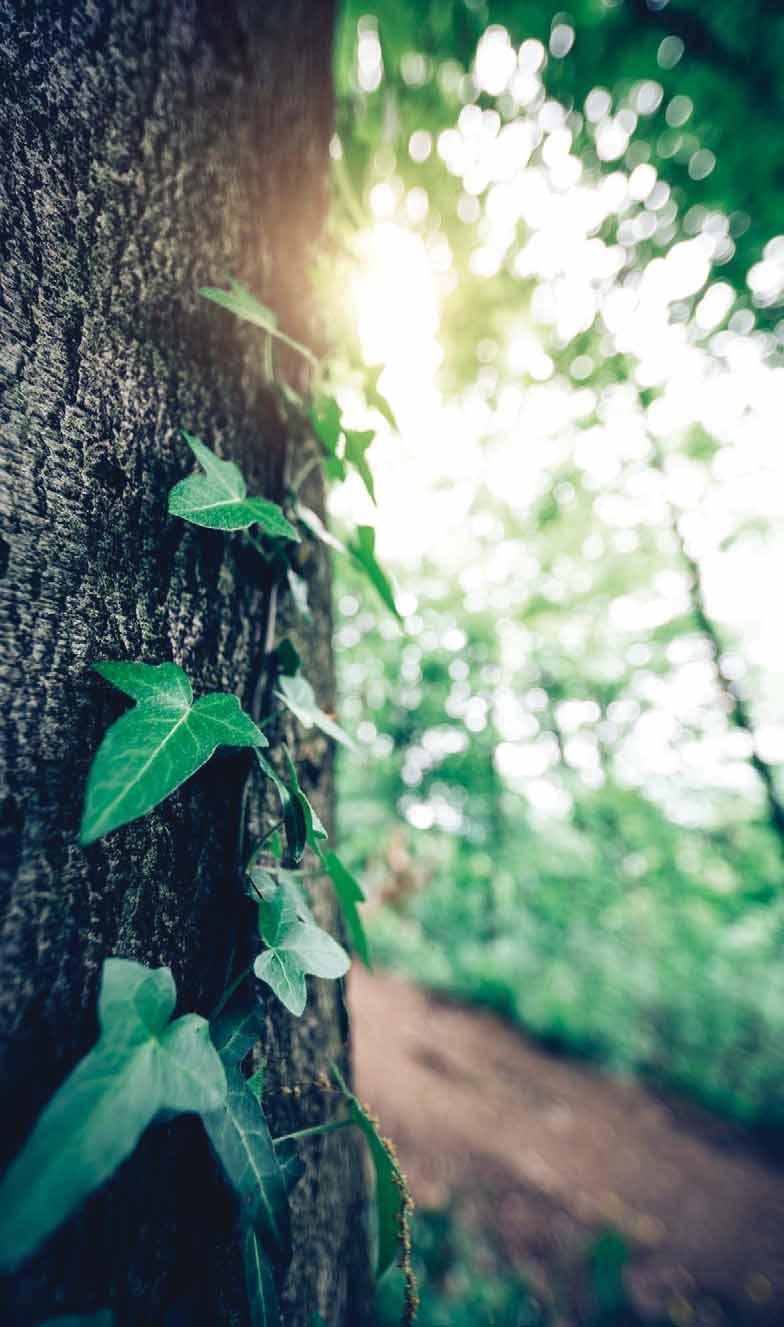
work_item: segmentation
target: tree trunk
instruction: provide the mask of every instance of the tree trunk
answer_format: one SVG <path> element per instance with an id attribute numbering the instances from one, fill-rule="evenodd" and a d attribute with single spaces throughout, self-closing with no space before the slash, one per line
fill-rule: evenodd
<path id="1" fill-rule="evenodd" d="M 198 530 L 166 515 L 168 489 L 194 467 L 178 431 L 183 426 L 244 468 L 251 491 L 278 499 L 309 443 L 289 435 L 262 372 L 262 334 L 198 299 L 196 288 L 235 275 L 275 309 L 286 332 L 308 339 L 308 269 L 323 220 L 332 99 L 329 69 L 333 5 L 302 0 L 55 0 L 47 5 L 0 0 L 3 99 L 0 120 L 3 523 L 0 605 L 4 745 L 0 988 L 2 1160 L 16 1153 L 40 1108 L 94 1038 L 97 979 L 105 956 L 121 955 L 174 969 L 181 1011 L 208 1013 L 224 988 L 249 926 L 239 870 L 249 842 L 271 818 L 246 752 L 221 754 L 155 813 L 84 850 L 76 842 L 87 770 L 103 731 L 124 705 L 89 668 L 96 659 L 174 660 L 190 675 L 195 691 L 230 690 L 258 719 L 265 644 L 274 627 L 265 564 L 239 537 Z M 119 1324 L 247 1323 L 232 1198 L 217 1173 L 198 1121 L 185 1119 L 151 1129 L 122 1171 L 7 1285 L 4 1321 L 29 1326 L 59 1314 L 113 1308 Z M 305 1327 L 318 1309 L 332 1326 L 364 1321 L 369 1282 L 359 1145 L 343 1130 L 309 1144 L 307 1174 L 293 1194 L 295 1253 L 285 1296 L 285 1322 Z M 268 1000 L 266 1106 L 275 1133 L 316 1122 L 335 1109 L 313 1080 L 346 1041 L 345 1017 L 337 984 L 309 980 L 310 1006 L 299 1022 Z M 300 569 L 309 582 L 314 623 L 295 639 L 323 706 L 333 698 L 328 567 L 322 552 L 303 544 Z M 318 809 L 330 817 L 331 777 L 326 743 L 298 742 L 299 766 Z M 323 921 L 334 922 L 327 895 L 315 901 Z M 301 367 L 291 358 L 284 367 L 294 385 Z M 320 505 L 319 481 L 312 480 L 308 501 Z"/>

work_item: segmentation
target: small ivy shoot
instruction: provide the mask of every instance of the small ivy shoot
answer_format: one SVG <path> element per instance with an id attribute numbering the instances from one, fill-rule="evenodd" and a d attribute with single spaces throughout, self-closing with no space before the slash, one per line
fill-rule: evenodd
<path id="1" fill-rule="evenodd" d="M 201 296 L 215 303 L 229 311 L 239 318 L 261 329 L 305 358 L 315 369 L 319 369 L 319 362 L 315 355 L 305 346 L 280 330 L 277 318 L 273 311 L 263 304 L 237 280 L 229 277 L 229 290 L 212 287 L 201 287 L 198 292 Z"/>
<path id="2" fill-rule="evenodd" d="M 275 695 L 299 721 L 306 728 L 316 727 L 339 743 L 353 749 L 354 743 L 341 727 L 317 706 L 312 686 L 303 676 L 280 676 Z"/>

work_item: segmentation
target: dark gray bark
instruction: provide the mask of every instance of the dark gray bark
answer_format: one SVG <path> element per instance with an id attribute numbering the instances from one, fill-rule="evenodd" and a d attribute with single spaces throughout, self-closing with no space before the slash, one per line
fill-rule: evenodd
<path id="1" fill-rule="evenodd" d="M 333 5 L 305 0 L 61 0 L 47 5 L 0 0 L 0 247 L 0 421 L 3 465 L 0 617 L 4 746 L 0 956 L 2 1162 L 16 1151 L 40 1108 L 95 1035 L 95 994 L 102 960 L 111 953 L 173 968 L 183 1010 L 209 1011 L 224 987 L 249 923 L 238 874 L 244 848 L 270 816 L 245 753 L 221 754 L 156 813 L 85 850 L 76 843 L 85 777 L 101 735 L 123 704 L 88 668 L 98 658 L 173 660 L 187 670 L 196 692 L 229 689 L 258 717 L 270 603 L 264 565 L 238 538 L 191 528 L 166 516 L 166 492 L 193 467 L 177 431 L 182 425 L 243 466 L 252 490 L 277 499 L 308 444 L 290 436 L 263 380 L 261 334 L 197 299 L 196 288 L 234 274 L 276 309 L 287 332 L 308 338 L 308 268 L 325 210 L 325 174 L 332 113 L 329 68 Z M 7 1286 L 4 1321 L 31 1324 L 59 1313 L 114 1307 L 120 1323 L 246 1323 L 232 1200 L 217 1174 L 197 1121 L 153 1128 L 115 1180 Z M 368 1288 L 363 1191 L 356 1143 L 341 1131 L 311 1144 L 308 1171 L 294 1199 L 295 1254 L 286 1294 L 286 1322 L 304 1327 L 316 1308 L 334 1325 L 361 1321 Z M 269 1001 L 267 1104 L 275 1133 L 319 1120 L 335 1108 L 312 1081 L 346 1039 L 338 985 L 310 980 L 310 1008 L 299 1023 Z M 333 699 L 328 571 L 322 552 L 303 545 L 301 571 L 309 579 L 315 624 L 297 642 L 323 705 Z M 327 745 L 299 743 L 300 764 L 319 810 L 329 814 L 331 786 Z M 327 895 L 316 904 L 331 920 Z"/>

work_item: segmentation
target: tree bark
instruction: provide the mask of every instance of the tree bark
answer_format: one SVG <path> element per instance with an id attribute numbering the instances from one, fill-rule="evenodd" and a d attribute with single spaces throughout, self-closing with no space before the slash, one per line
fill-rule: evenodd
<path id="1" fill-rule="evenodd" d="M 183 426 L 243 467 L 252 491 L 278 500 L 309 443 L 289 432 L 262 375 L 262 334 L 197 299 L 196 289 L 234 274 L 276 310 L 286 332 L 308 339 L 308 268 L 323 220 L 332 99 L 329 69 L 333 4 L 303 0 L 55 0 L 47 5 L 0 0 L 3 103 L 0 107 L 0 411 L 3 467 L 0 620 L 3 647 L 0 704 L 4 733 L 0 957 L 2 1161 L 16 1153 L 40 1108 L 96 1035 L 95 998 L 103 958 L 115 954 L 174 969 L 181 1011 L 209 1012 L 224 988 L 250 922 L 239 872 L 247 844 L 271 818 L 246 753 L 222 753 L 155 813 L 84 850 L 76 842 L 86 773 L 101 736 L 124 704 L 89 668 L 99 658 L 174 661 L 187 671 L 196 692 L 231 690 L 257 719 L 271 599 L 264 564 L 238 537 L 197 530 L 167 516 L 167 492 L 193 465 L 178 431 Z M 233 1201 L 216 1170 L 197 1120 L 154 1127 L 116 1178 L 5 1287 L 4 1321 L 29 1326 L 59 1314 L 114 1309 L 119 1324 L 247 1323 Z M 318 1308 L 332 1326 L 364 1321 L 369 1285 L 359 1145 L 343 1130 L 308 1144 L 308 1171 L 293 1195 L 295 1252 L 285 1297 L 285 1322 L 304 1327 Z M 346 1042 L 345 1018 L 338 985 L 309 979 L 310 1003 L 299 1022 L 268 1001 L 266 1106 L 275 1133 L 317 1122 L 335 1109 L 313 1079 Z M 322 704 L 333 703 L 329 573 L 323 553 L 303 544 L 300 569 L 309 581 L 314 623 L 296 641 Z M 298 742 L 299 764 L 319 810 L 329 816 L 332 788 L 327 744 Z M 328 895 L 315 899 L 322 920 L 334 922 Z M 284 365 L 294 386 L 301 367 L 291 358 Z M 307 499 L 318 506 L 322 495 L 315 479 Z"/>

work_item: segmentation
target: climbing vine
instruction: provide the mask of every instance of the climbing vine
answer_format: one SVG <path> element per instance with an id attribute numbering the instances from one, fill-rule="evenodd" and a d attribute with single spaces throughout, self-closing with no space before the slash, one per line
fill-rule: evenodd
<path id="1" fill-rule="evenodd" d="M 86 846 L 149 813 L 209 761 L 219 746 L 249 748 L 260 776 L 272 782 L 281 814 L 252 848 L 244 865 L 252 962 L 233 977 L 209 1017 L 193 1012 L 170 1022 L 177 998 L 170 968 L 151 969 L 122 957 L 105 959 L 98 1001 L 99 1039 L 52 1096 L 0 1184 L 0 1271 L 17 1268 L 131 1155 L 145 1129 L 162 1114 L 198 1113 L 227 1181 L 238 1196 L 238 1226 L 252 1327 L 280 1327 L 279 1292 L 291 1255 L 289 1195 L 305 1169 L 296 1149 L 299 1139 L 354 1125 L 366 1139 L 376 1175 L 377 1275 L 383 1275 L 398 1255 L 407 1283 L 403 1322 L 412 1322 L 416 1309 L 408 1227 L 411 1199 L 393 1147 L 332 1065 L 333 1082 L 321 1074 L 321 1090 L 341 1093 L 347 1115 L 273 1139 L 262 1106 L 264 1067 L 246 1078 L 242 1064 L 260 1039 L 262 1011 L 256 983 L 263 983 L 295 1018 L 307 1007 L 307 975 L 340 980 L 350 967 L 350 955 L 314 918 L 299 866 L 309 849 L 317 863 L 311 873 L 331 880 L 353 949 L 369 967 L 369 950 L 358 906 L 365 899 L 360 885 L 333 851 L 325 852 L 326 831 L 300 784 L 287 746 L 273 740 L 283 708 L 306 729 L 317 728 L 335 742 L 352 745 L 350 736 L 319 707 L 291 640 L 275 642 L 264 661 L 269 711 L 258 724 L 231 694 L 213 693 L 195 698 L 186 673 L 172 662 L 100 661 L 92 667 L 134 703 L 105 733 L 89 770 L 80 835 Z M 201 439 L 181 431 L 199 470 L 177 482 L 167 497 L 169 514 L 195 525 L 241 535 L 273 570 L 273 595 L 288 591 L 299 614 L 308 619 L 307 585 L 292 564 L 290 552 L 306 532 L 355 562 L 389 610 L 399 617 L 391 585 L 376 557 L 373 527 L 360 526 L 345 544 L 299 498 L 305 478 L 320 459 L 328 479 L 342 481 L 353 468 L 375 503 L 374 485 L 366 454 L 375 434 L 347 428 L 318 358 L 279 329 L 275 314 L 235 280 L 226 289 L 206 288 L 199 293 L 264 332 L 266 377 L 275 383 L 272 344 L 278 340 L 307 359 L 314 381 L 308 401 L 283 383 L 276 384 L 286 410 L 309 426 L 322 451 L 297 475 L 282 505 L 252 494 L 237 463 L 219 458 Z M 372 378 L 368 395 L 391 418 Z"/>

